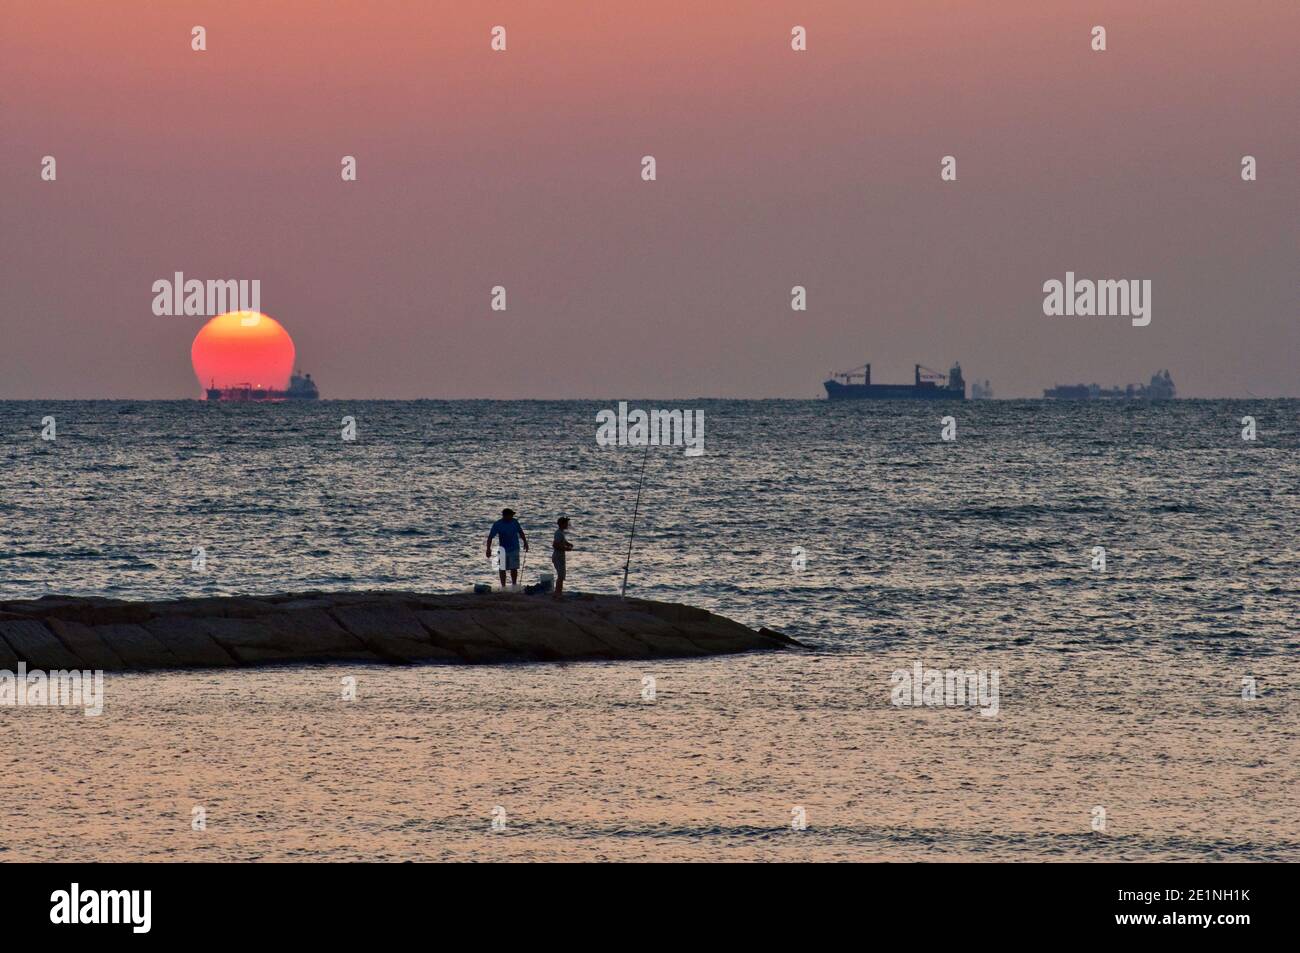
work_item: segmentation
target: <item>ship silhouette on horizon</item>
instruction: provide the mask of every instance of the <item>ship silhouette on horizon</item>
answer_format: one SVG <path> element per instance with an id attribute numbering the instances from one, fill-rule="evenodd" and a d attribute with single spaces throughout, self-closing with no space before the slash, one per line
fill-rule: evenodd
<path id="1" fill-rule="evenodd" d="M 1168 370 L 1163 370 L 1152 375 L 1149 385 L 1129 384 L 1122 388 L 1118 387 L 1103 388 L 1094 383 L 1090 384 L 1058 385 L 1044 390 L 1043 395 L 1045 399 L 1068 400 L 1113 400 L 1142 399 L 1154 400 L 1175 399 L 1176 389 Z"/>
<path id="2" fill-rule="evenodd" d="M 959 362 L 955 364 L 946 375 L 918 364 L 914 365 L 914 384 L 872 384 L 871 379 L 871 364 L 867 363 L 850 371 L 834 374 L 824 383 L 828 400 L 906 400 L 910 399 L 933 400 L 966 400 L 965 384 Z"/>
<path id="3" fill-rule="evenodd" d="M 247 383 L 242 383 L 227 387 L 217 387 L 214 379 L 206 390 L 206 399 L 212 401 L 228 401 L 232 402 L 259 401 L 314 400 L 319 399 L 319 389 L 310 374 L 303 375 L 299 370 L 292 374 L 287 390 L 269 389 Z"/>

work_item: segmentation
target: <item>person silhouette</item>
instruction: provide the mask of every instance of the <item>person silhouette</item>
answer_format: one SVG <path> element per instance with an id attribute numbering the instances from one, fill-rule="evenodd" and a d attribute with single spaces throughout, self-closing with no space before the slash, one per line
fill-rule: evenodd
<path id="1" fill-rule="evenodd" d="M 552 555 L 552 562 L 556 571 L 555 589 L 553 598 L 561 600 L 563 593 L 563 588 L 566 577 L 566 553 L 576 548 L 567 540 L 567 532 L 570 520 L 565 516 L 561 515 L 557 520 L 557 529 L 553 538 Z"/>
<path id="2" fill-rule="evenodd" d="M 510 573 L 512 587 L 517 586 L 520 561 L 520 541 L 525 552 L 529 550 L 529 545 L 523 528 L 515 517 L 515 511 L 506 507 L 502 512 L 502 517 L 492 524 L 486 544 L 487 558 L 492 559 L 492 542 L 494 538 L 499 539 L 499 576 L 502 589 L 506 588 L 506 572 Z"/>

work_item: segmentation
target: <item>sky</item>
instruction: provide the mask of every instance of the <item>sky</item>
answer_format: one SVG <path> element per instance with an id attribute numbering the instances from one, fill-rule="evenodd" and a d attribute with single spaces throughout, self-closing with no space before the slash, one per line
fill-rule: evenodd
<path id="1" fill-rule="evenodd" d="M 0 399 L 199 397 L 189 347 L 205 318 L 154 315 L 152 283 L 173 276 L 261 280 L 261 309 L 284 325 L 326 398 L 570 398 L 819 397 L 827 374 L 871 361 L 875 382 L 909 382 L 914 362 L 943 370 L 960 360 L 968 380 L 989 378 L 998 397 L 1036 396 L 1053 383 L 1129 384 L 1168 367 L 1182 396 L 1300 396 L 1300 5 L 1291 0 L 1109 0 L 627 2 L 409 2 L 0 0 Z M 1151 324 L 1135 328 L 1126 317 L 1045 316 L 1043 282 L 1078 278 L 1151 280 Z M 1257 157 L 1257 181 L 1242 181 L 1241 156 Z M 790 49 L 794 25 L 807 28 L 807 51 Z M 807 311 L 791 310 L 793 286 L 807 288 Z M 506 27 L 506 51 L 490 49 L 493 26 Z M 940 180 L 943 156 L 956 158 L 956 181 Z M 206 28 L 206 51 L 190 49 L 193 26 Z M 357 157 L 356 182 L 340 176 L 346 155 Z M 1106 51 L 1092 50 L 1094 25 L 1106 27 Z M 644 155 L 656 157 L 656 180 L 641 179 Z M 496 285 L 506 287 L 506 311 L 490 309 Z M 56 180 L 41 179 L 44 156 L 56 157 Z"/>

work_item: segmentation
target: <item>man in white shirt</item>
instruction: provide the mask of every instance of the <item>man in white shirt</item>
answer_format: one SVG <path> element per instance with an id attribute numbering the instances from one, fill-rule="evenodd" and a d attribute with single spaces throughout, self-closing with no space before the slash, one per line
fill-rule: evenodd
<path id="1" fill-rule="evenodd" d="M 552 562 L 556 571 L 556 581 L 554 595 L 554 599 L 561 599 L 563 594 L 563 587 L 566 576 L 566 553 L 575 548 L 567 539 L 567 532 L 569 525 L 569 519 L 561 514 L 557 521 L 557 528 L 553 541 Z"/>

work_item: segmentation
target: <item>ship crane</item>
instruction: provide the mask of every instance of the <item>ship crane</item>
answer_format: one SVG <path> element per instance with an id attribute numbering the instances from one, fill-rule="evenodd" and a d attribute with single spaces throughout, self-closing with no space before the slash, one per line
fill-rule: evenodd
<path id="1" fill-rule="evenodd" d="M 838 373 L 832 372 L 832 379 L 841 381 L 846 384 L 851 384 L 855 382 L 855 379 L 860 379 L 861 384 L 870 384 L 870 373 L 871 365 L 868 363 L 847 371 Z"/>
<path id="2" fill-rule="evenodd" d="M 922 380 L 931 381 L 942 384 L 947 382 L 948 375 L 919 364 L 915 365 L 916 381 L 919 384 Z"/>

